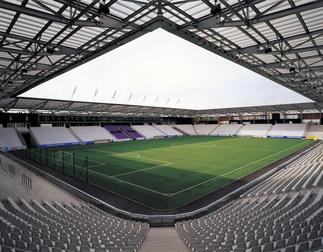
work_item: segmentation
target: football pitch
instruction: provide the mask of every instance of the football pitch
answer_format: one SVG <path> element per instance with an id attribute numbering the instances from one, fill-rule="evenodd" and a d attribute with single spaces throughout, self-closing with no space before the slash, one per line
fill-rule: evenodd
<path id="1" fill-rule="evenodd" d="M 165 210 L 174 209 L 184 205 L 258 170 L 286 156 L 303 148 L 312 142 L 306 140 L 284 139 L 245 138 L 233 137 L 209 137 L 196 136 L 165 139 L 161 139 L 101 144 L 55 149 L 55 157 L 49 157 L 49 163 L 52 168 L 55 159 L 55 169 L 64 169 L 65 173 L 78 176 L 85 180 L 85 162 L 88 169 L 88 182 L 154 209 Z M 62 164 L 64 159 L 64 168 Z"/>

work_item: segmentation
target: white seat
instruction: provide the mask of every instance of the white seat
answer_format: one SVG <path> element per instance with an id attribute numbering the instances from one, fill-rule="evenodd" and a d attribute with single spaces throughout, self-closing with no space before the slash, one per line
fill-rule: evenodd
<path id="1" fill-rule="evenodd" d="M 307 126 L 306 124 L 276 124 L 272 126 L 268 133 L 268 136 L 273 137 L 281 137 L 296 138 L 300 138 L 305 136 L 305 133 Z"/>
<path id="2" fill-rule="evenodd" d="M 197 135 L 197 134 L 195 130 L 193 125 L 191 124 L 183 124 L 181 125 L 174 125 L 175 130 L 176 129 L 178 129 L 182 132 L 183 132 L 188 135 Z"/>
<path id="3" fill-rule="evenodd" d="M 241 124 L 220 124 L 214 131 L 210 133 L 210 135 L 217 136 L 231 136 L 236 135 L 239 130 L 243 125 Z"/>
<path id="4" fill-rule="evenodd" d="M 272 125 L 270 124 L 246 124 L 241 128 L 237 134 L 239 136 L 244 136 L 261 137 L 266 137 L 268 132 Z"/>
<path id="5" fill-rule="evenodd" d="M 213 131 L 215 130 L 218 125 L 216 124 L 195 124 L 194 126 L 196 131 L 198 134 L 199 135 L 208 135 Z"/>
<path id="6" fill-rule="evenodd" d="M 70 130 L 64 127 L 31 127 L 30 130 L 31 135 L 39 146 L 42 147 L 62 146 L 69 145 L 75 145 L 80 144 L 80 141 L 72 134 Z"/>
<path id="7" fill-rule="evenodd" d="M 8 151 L 18 149 L 24 149 L 25 147 L 25 146 L 22 139 L 19 137 L 18 133 L 15 128 L 0 128 L 0 149 L 4 151 Z"/>
<path id="8" fill-rule="evenodd" d="M 182 136 L 184 135 L 180 132 L 176 130 L 168 125 L 153 125 L 153 127 L 154 127 L 165 134 L 166 135 L 171 137 L 174 136 Z"/>
<path id="9" fill-rule="evenodd" d="M 132 128 L 138 132 L 146 138 L 144 139 L 150 139 L 154 138 L 165 137 L 166 135 L 166 134 L 160 131 L 156 128 L 150 125 L 135 125 L 130 127 Z"/>
<path id="10" fill-rule="evenodd" d="M 70 128 L 75 135 L 84 143 L 102 142 L 107 141 L 115 141 L 115 137 L 104 128 L 103 128 L 99 126 L 81 126 L 77 127 L 72 127 Z"/>

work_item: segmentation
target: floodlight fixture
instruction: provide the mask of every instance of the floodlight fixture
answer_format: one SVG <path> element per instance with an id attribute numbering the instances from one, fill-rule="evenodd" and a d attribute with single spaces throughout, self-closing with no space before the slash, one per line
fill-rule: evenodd
<path id="1" fill-rule="evenodd" d="M 290 73 L 294 73 L 295 75 L 296 71 L 295 67 L 290 67 L 289 70 Z"/>
<path id="2" fill-rule="evenodd" d="M 109 6 L 105 3 L 105 0 L 101 1 L 103 2 L 100 2 L 99 7 L 99 9 L 98 9 L 101 14 L 103 14 L 108 15 L 110 12 Z"/>
<path id="3" fill-rule="evenodd" d="M 211 8 L 211 11 L 210 11 L 212 15 L 219 15 L 220 14 L 222 9 L 220 4 L 216 5 L 215 7 Z"/>
<path id="4" fill-rule="evenodd" d="M 272 51 L 272 47 L 268 46 L 269 47 L 265 47 L 263 50 L 263 53 L 266 54 L 273 52 Z"/>

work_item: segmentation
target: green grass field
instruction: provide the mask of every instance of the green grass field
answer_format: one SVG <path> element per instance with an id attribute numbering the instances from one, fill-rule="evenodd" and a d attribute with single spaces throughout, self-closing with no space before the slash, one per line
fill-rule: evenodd
<path id="1" fill-rule="evenodd" d="M 88 156 L 89 182 L 144 205 L 156 209 L 165 210 L 177 208 L 262 168 L 271 163 L 305 147 L 310 141 L 301 140 L 223 137 L 185 137 L 170 139 L 162 139 L 91 145 L 58 149 L 55 155 L 55 169 L 63 169 L 60 161 L 64 158 L 64 169 L 66 173 L 72 174 L 72 153 L 75 153 L 75 169 L 77 175 L 84 179 L 85 173 L 83 169 L 84 165 L 84 157 Z M 53 160 L 50 156 L 48 163 L 53 167 Z M 64 157 L 61 156 L 64 150 Z"/>

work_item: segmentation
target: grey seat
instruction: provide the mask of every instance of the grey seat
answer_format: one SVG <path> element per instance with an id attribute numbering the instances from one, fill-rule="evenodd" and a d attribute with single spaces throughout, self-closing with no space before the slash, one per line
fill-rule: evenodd
<path id="1" fill-rule="evenodd" d="M 295 246 L 290 246 L 286 248 L 285 251 L 286 252 L 295 252 L 296 250 Z"/>
<path id="2" fill-rule="evenodd" d="M 261 245 L 265 244 L 270 242 L 270 238 L 268 237 L 263 237 L 260 242 Z"/>
<path id="3" fill-rule="evenodd" d="M 261 247 L 260 246 L 256 246 L 251 248 L 251 252 L 261 252 Z"/>
<path id="4" fill-rule="evenodd" d="M 40 250 L 38 251 L 43 252 L 50 252 L 50 248 L 46 245 L 40 245 Z"/>
<path id="5" fill-rule="evenodd" d="M 321 248 L 323 244 L 322 245 L 322 241 L 321 238 L 317 238 L 319 239 L 316 239 L 311 242 L 311 246 L 310 248 L 314 250 L 317 249 Z"/>
<path id="6" fill-rule="evenodd" d="M 38 252 L 38 248 L 36 244 L 34 243 L 27 243 L 27 249 L 31 251 L 35 251 Z"/>
<path id="7" fill-rule="evenodd" d="M 237 248 L 244 249 L 246 249 L 246 243 L 239 243 L 235 246 L 237 246 Z"/>
<path id="8" fill-rule="evenodd" d="M 68 250 L 77 251 L 77 246 L 73 244 L 69 244 L 67 247 Z"/>
<path id="9" fill-rule="evenodd" d="M 240 248 L 236 248 L 232 251 L 235 252 L 244 252 L 247 250 Z"/>
<path id="10" fill-rule="evenodd" d="M 62 249 L 55 247 L 53 247 L 52 250 L 52 252 L 62 252 Z"/>
<path id="11" fill-rule="evenodd" d="M 309 242 L 305 242 L 303 243 L 302 243 L 299 245 L 298 252 L 305 252 L 309 250 Z"/>
<path id="12" fill-rule="evenodd" d="M 13 247 L 15 246 L 14 241 L 10 238 L 5 238 L 4 241 L 4 243 L 6 246 Z"/>
<path id="13" fill-rule="evenodd" d="M 2 245 L 1 246 L 1 251 L 4 252 L 12 252 L 12 249 L 9 247 Z"/>
<path id="14" fill-rule="evenodd" d="M 319 237 L 318 235 L 318 231 L 312 231 L 309 236 L 310 241 L 311 240 L 315 239 Z"/>
<path id="15" fill-rule="evenodd" d="M 65 244 L 62 242 L 56 242 L 55 245 L 56 248 L 65 249 Z"/>
<path id="16" fill-rule="evenodd" d="M 297 243 L 297 236 L 293 236 L 289 238 L 288 238 L 287 242 L 287 246 L 294 245 Z"/>
<path id="17" fill-rule="evenodd" d="M 17 241 L 16 242 L 16 248 L 22 249 L 26 249 L 26 245 L 25 242 L 24 242 L 20 240 L 19 240 Z"/>
<path id="18" fill-rule="evenodd" d="M 298 243 L 300 243 L 304 242 L 308 240 L 307 236 L 308 235 L 304 233 L 300 235 L 298 239 Z"/>
<path id="19" fill-rule="evenodd" d="M 286 246 L 286 240 L 284 239 L 280 239 L 282 240 L 278 240 L 275 245 L 275 249 L 277 250 L 278 249 L 285 248 Z"/>
<path id="20" fill-rule="evenodd" d="M 25 250 L 23 249 L 15 248 L 14 251 L 17 252 L 25 252 Z"/>
<path id="21" fill-rule="evenodd" d="M 274 246 L 273 242 L 269 242 L 271 243 L 268 243 L 263 246 L 263 250 L 261 251 L 266 252 L 270 252 L 274 250 Z"/>
<path id="22" fill-rule="evenodd" d="M 90 248 L 85 246 L 81 246 L 80 249 L 81 252 L 90 252 Z"/>
<path id="23" fill-rule="evenodd" d="M 248 248 L 252 248 L 253 247 L 258 246 L 258 240 L 251 240 L 249 243 Z"/>

